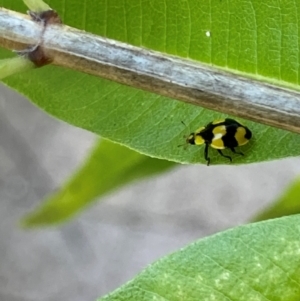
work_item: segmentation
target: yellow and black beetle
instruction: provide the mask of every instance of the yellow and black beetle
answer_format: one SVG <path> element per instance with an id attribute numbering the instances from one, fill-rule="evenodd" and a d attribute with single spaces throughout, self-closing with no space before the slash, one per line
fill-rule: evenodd
<path id="1" fill-rule="evenodd" d="M 232 119 L 228 118 L 222 120 L 214 121 L 192 133 L 186 138 L 186 143 L 194 145 L 201 145 L 205 143 L 204 156 L 208 166 L 210 163 L 210 159 L 208 156 L 208 147 L 210 146 L 213 148 L 217 149 L 220 155 L 227 158 L 232 162 L 232 158 L 223 154 L 222 149 L 228 148 L 234 153 L 238 154 L 243 155 L 243 153 L 235 151 L 235 147 L 245 145 L 251 139 L 252 135 L 251 131 L 247 127 Z"/>

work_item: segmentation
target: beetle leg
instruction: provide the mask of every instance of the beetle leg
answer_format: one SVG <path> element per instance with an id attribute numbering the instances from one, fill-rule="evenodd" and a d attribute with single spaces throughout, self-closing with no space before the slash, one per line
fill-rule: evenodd
<path id="1" fill-rule="evenodd" d="M 209 166 L 210 162 L 210 158 L 208 156 L 208 146 L 209 146 L 206 142 L 205 147 L 204 153 L 205 159 L 207 162 L 207 166 Z"/>
<path id="2" fill-rule="evenodd" d="M 224 157 L 229 159 L 230 161 L 231 162 L 232 162 L 232 158 L 229 156 L 224 155 L 220 149 L 218 149 L 219 154 Z"/>
<path id="3" fill-rule="evenodd" d="M 239 154 L 244 156 L 245 155 L 241 152 L 234 151 L 236 150 L 232 147 L 233 148 L 230 148 L 233 153 Z"/>

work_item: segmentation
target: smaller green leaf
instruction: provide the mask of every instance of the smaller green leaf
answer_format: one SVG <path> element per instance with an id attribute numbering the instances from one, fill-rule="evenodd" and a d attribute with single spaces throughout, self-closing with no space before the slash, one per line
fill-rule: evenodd
<path id="1" fill-rule="evenodd" d="M 134 279 L 112 293 L 98 300 L 101 301 L 179 301 L 234 301 L 300 301 L 300 284 L 299 280 L 300 270 L 300 215 L 289 217 L 252 224 L 235 228 L 198 241 L 170 255 L 163 258 L 151 265 Z"/>
<path id="2" fill-rule="evenodd" d="M 51 7 L 43 1 L 41 0 L 23 0 L 23 1 L 28 8 L 33 12 L 41 12 L 51 10 Z"/>
<path id="3" fill-rule="evenodd" d="M 9 58 L 0 60 L 0 79 L 2 79 L 11 75 L 26 71 L 35 67 L 33 63 L 28 59 L 21 56 L 16 56 L 18 57 Z"/>
<path id="4" fill-rule="evenodd" d="M 287 189 L 281 197 L 268 208 L 267 208 L 261 213 L 253 219 L 253 221 L 257 221 L 269 219 L 289 215 L 296 214 L 300 213 L 300 178 L 297 178 Z"/>
<path id="5" fill-rule="evenodd" d="M 22 221 L 22 226 L 29 227 L 44 226 L 62 222 L 69 218 L 99 197 L 103 196 L 109 192 L 133 181 L 166 171 L 175 165 L 175 163 L 167 161 L 151 158 L 138 153 L 123 146 L 102 139 L 96 146 L 90 157 L 81 169 L 69 180 L 64 187 L 46 199 L 46 202 L 42 204 L 40 208 L 26 216 Z"/>

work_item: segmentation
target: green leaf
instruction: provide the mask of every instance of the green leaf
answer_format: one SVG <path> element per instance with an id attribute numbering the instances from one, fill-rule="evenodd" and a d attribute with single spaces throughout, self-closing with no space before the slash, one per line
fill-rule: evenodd
<path id="1" fill-rule="evenodd" d="M 97 34 L 132 44 L 195 60 L 251 76 L 260 80 L 277 82 L 299 89 L 299 49 L 300 1 L 248 0 L 243 1 L 155 0 L 138 1 L 134 0 L 50 0 L 49 5 L 59 13 L 65 24 Z M 52 66 L 47 66 L 39 69 L 5 79 L 6 84 L 14 88 L 52 115 L 79 127 L 86 129 L 148 155 L 183 163 L 204 163 L 203 147 L 190 146 L 187 151 L 176 146 L 185 142 L 183 136 L 215 119 L 223 118 L 224 115 L 164 97 L 70 70 Z M 250 122 L 244 122 L 253 131 L 254 139 L 242 149 L 246 156 L 233 155 L 233 163 L 249 163 L 300 155 L 300 135 Z M 17 4 L 17 1 L 3 0 L 2 6 L 24 11 L 23 4 Z M 221 163 L 227 164 L 228 160 L 219 156 L 215 150 L 210 150 L 212 164 Z M 185 122 L 189 128 L 183 128 L 181 121 Z"/>
<path id="2" fill-rule="evenodd" d="M 296 214 L 300 213 L 300 178 L 297 178 L 287 189 L 279 199 L 269 207 L 265 209 L 262 213 L 258 214 L 259 215 L 252 220 L 257 221 L 268 219 L 284 216 L 289 215 Z"/>
<path id="3" fill-rule="evenodd" d="M 16 57 L 5 59 L 0 60 L 0 79 L 2 79 L 9 76 L 13 74 L 17 74 L 17 73 L 26 71 L 35 67 L 33 63 L 29 60 L 21 56 L 17 56 L 19 57 Z"/>
<path id="4" fill-rule="evenodd" d="M 41 12 L 49 10 L 51 10 L 50 6 L 46 4 L 46 3 L 41 0 L 23 0 L 23 1 L 28 8 L 33 12 Z"/>
<path id="5" fill-rule="evenodd" d="M 102 301 L 143 301 L 152 300 L 193 301 L 206 300 L 229 301 L 233 300 L 244 301 L 254 300 L 259 301 L 298 301 L 300 297 L 300 283 L 299 279 L 300 269 L 300 215 L 239 227 L 198 241 L 162 259 L 151 265 L 134 279 L 114 292 L 100 299 Z"/>
<path id="6" fill-rule="evenodd" d="M 96 146 L 89 159 L 63 187 L 48 198 L 37 210 L 25 217 L 22 222 L 23 226 L 27 227 L 44 226 L 62 222 L 71 217 L 90 204 L 98 198 L 102 197 L 113 190 L 131 182 L 163 172 L 174 166 L 172 162 L 151 158 L 140 154 L 125 147 L 103 140 L 96 145 Z"/>

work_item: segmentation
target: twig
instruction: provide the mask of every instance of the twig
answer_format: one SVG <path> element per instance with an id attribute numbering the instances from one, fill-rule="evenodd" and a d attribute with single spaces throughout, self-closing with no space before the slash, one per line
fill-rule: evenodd
<path id="1" fill-rule="evenodd" d="M 41 25 L 31 20 L 27 16 L 3 9 L 0 9 L 0 46 L 10 49 L 22 49 L 31 45 L 38 44 L 42 36 L 44 52 L 51 58 L 53 64 L 84 72 L 109 79 L 120 83 L 139 88 L 214 110 L 300 133 L 300 93 L 268 84 L 248 78 L 244 78 L 197 62 L 168 55 L 104 38 L 60 24 L 48 25 L 44 32 Z"/>

